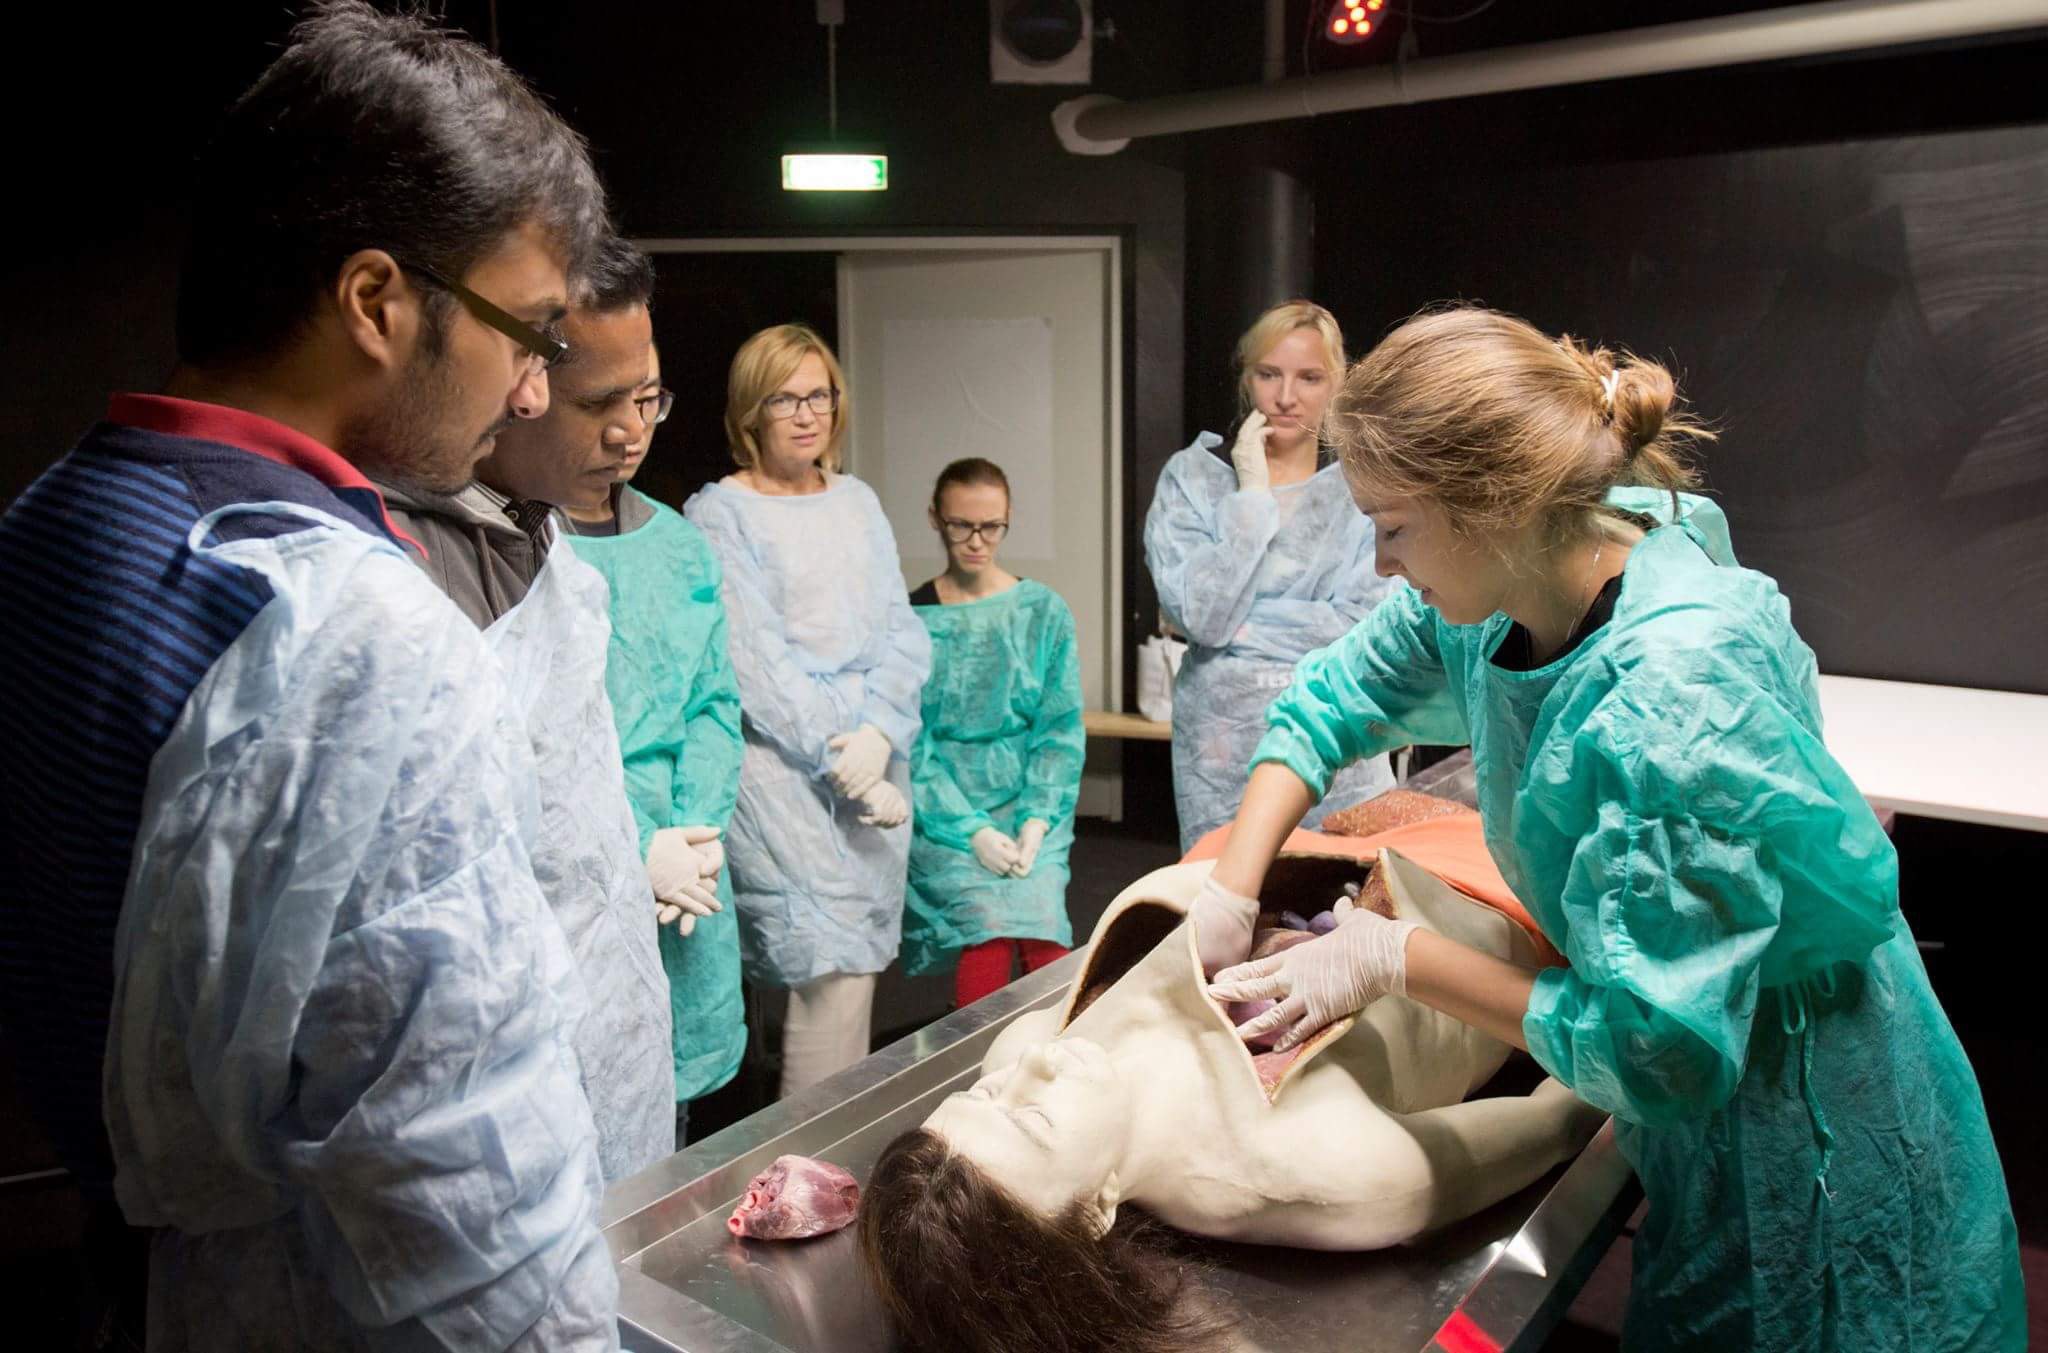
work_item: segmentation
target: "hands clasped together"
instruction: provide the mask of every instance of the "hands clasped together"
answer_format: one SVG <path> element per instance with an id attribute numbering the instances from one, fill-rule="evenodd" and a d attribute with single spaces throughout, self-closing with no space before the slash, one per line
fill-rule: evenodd
<path id="1" fill-rule="evenodd" d="M 656 903 L 658 925 L 675 924 L 679 935 L 690 935 L 698 918 L 723 910 L 716 893 L 717 877 L 725 860 L 718 827 L 701 826 L 661 828 L 652 834 L 646 854 L 646 868 Z"/>
<path id="2" fill-rule="evenodd" d="M 837 754 L 827 773 L 834 790 L 844 798 L 862 805 L 858 820 L 864 825 L 891 828 L 902 824 L 908 817 L 909 807 L 905 795 L 886 779 L 892 749 L 887 737 L 871 724 L 864 724 L 850 733 L 836 735 L 826 745 Z"/>
<path id="3" fill-rule="evenodd" d="M 1021 879 L 1029 876 L 1048 830 L 1047 824 L 1039 819 L 1028 819 L 1013 838 L 991 826 L 980 829 L 971 839 L 970 845 L 978 863 L 991 874 Z"/>

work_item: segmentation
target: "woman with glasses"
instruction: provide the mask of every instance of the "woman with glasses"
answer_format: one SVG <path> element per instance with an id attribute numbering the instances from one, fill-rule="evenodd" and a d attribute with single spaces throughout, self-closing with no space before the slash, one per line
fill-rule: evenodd
<path id="1" fill-rule="evenodd" d="M 782 1094 L 791 1094 L 867 1055 L 875 978 L 897 955 L 910 839 L 908 758 L 920 727 L 920 694 L 930 663 L 930 641 L 904 596 L 894 536 L 872 489 L 837 470 L 849 416 L 840 367 L 822 338 L 803 325 L 779 325 L 749 337 L 731 363 L 725 427 L 737 471 L 693 495 L 684 512 L 709 538 L 723 565 L 731 654 L 742 698 L 744 746 L 738 801 L 727 840 L 746 974 L 757 983 L 790 992 L 782 1049 Z"/>
<path id="2" fill-rule="evenodd" d="M 1085 746 L 1074 620 L 1057 592 L 1002 570 L 995 558 L 1009 524 L 1010 488 L 1000 466 L 972 457 L 949 464 L 939 475 L 928 514 L 947 552 L 948 570 L 912 593 L 909 599 L 932 637 L 932 670 L 923 695 L 923 730 L 911 758 L 915 816 L 903 941 L 904 970 L 914 976 L 956 961 L 956 1005 L 965 1006 L 1009 983 L 1018 960 L 1030 972 L 1065 954 L 1073 938 L 1064 895 Z"/>
<path id="3" fill-rule="evenodd" d="M 1230 442 L 1207 431 L 1167 462 L 1143 532 L 1147 561 L 1165 614 L 1190 642 L 1174 686 L 1172 750 L 1182 850 L 1234 818 L 1269 706 L 1288 686 L 1297 661 L 1344 635 L 1391 591 L 1392 583 L 1375 575 L 1373 524 L 1354 506 L 1339 465 L 1322 444 L 1323 412 L 1346 366 L 1342 334 L 1331 312 L 1307 300 L 1291 300 L 1265 311 L 1241 337 L 1237 352 L 1242 423 Z M 1387 758 L 1383 754 L 1346 769 L 1301 824 L 1313 828 L 1328 814 L 1372 797 L 1393 785 Z"/>

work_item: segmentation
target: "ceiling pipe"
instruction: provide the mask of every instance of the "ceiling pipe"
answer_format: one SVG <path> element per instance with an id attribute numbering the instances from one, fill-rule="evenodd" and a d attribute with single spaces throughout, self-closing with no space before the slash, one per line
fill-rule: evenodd
<path id="1" fill-rule="evenodd" d="M 1055 129 L 1066 149 L 1078 154 L 1114 154 L 1129 140 L 1335 113 L 1640 76 L 1994 35 L 2048 26 L 2048 0 L 1830 0 L 1819 3 L 1604 33 L 1129 103 L 1099 93 L 1064 102 L 1052 113 Z"/>

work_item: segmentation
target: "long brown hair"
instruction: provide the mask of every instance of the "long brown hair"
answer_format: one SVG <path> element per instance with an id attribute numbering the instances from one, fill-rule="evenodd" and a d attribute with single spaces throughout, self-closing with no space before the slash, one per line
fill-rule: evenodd
<path id="1" fill-rule="evenodd" d="M 1455 527 L 1468 535 L 1509 531 L 1540 521 L 1562 533 L 1584 527 L 1611 486 L 1642 485 L 1676 491 L 1696 483 L 1685 456 L 1688 444 L 1714 436 L 1708 427 L 1681 408 L 1673 376 L 1660 363 L 1564 336 L 1554 340 L 1521 319 L 1485 308 L 1459 305 L 1422 312 L 1396 328 L 1351 369 L 1332 403 L 1327 425 L 1360 500 L 1422 498 L 1441 506 Z"/>
<path id="2" fill-rule="evenodd" d="M 1228 1326 L 1149 1224 L 1126 1221 L 1101 1236 L 1081 1203 L 1050 1221 L 1029 1210 L 936 1134 L 920 1127 L 894 1140 L 877 1160 L 862 1196 L 859 1223 L 863 1260 L 900 1331 L 913 1348 L 930 1353 L 1007 1353 L 1013 1349 L 1068 1353 L 1166 1353 L 1215 1347 Z"/>

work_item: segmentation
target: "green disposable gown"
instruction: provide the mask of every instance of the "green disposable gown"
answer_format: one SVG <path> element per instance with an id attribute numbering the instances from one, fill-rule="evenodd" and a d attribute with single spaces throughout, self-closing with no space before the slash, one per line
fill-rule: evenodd
<path id="1" fill-rule="evenodd" d="M 917 974 L 945 967 L 964 949 L 996 938 L 1040 939 L 1070 946 L 1073 932 L 1064 901 L 1085 743 L 1074 620 L 1059 594 L 1028 578 L 995 596 L 961 604 L 914 607 L 932 637 L 932 670 L 923 692 L 923 729 L 912 755 L 914 822 L 902 954 L 907 972 Z M 1047 834 L 1029 876 L 1021 879 L 994 875 L 978 864 L 969 844 L 977 831 L 991 826 L 1013 837 L 1034 817 L 1048 824 Z"/>
<path id="2" fill-rule="evenodd" d="M 1530 672 L 1503 671 L 1489 661 L 1512 623 L 1502 614 L 1470 626 L 1449 625 L 1412 590 L 1384 603 L 1344 639 L 1306 660 L 1270 717 L 1256 760 L 1284 763 L 1318 794 L 1335 768 L 1408 742 L 1472 745 L 1488 847 L 1506 878 L 1570 965 L 1539 976 L 1522 1027 L 1536 1060 L 1593 1105 L 1611 1111 L 1650 1202 L 1637 1242 L 1626 1342 L 1631 1349 L 2018 1350 L 2026 1341 L 2016 1230 L 1979 1089 L 1897 906 L 1897 857 L 1874 815 L 1822 741 L 1815 662 L 1771 579 L 1733 565 L 1720 512 L 1698 498 L 1632 493 L 1615 504 L 1663 517 L 1628 559 L 1612 620 L 1559 659 Z"/>
<path id="3" fill-rule="evenodd" d="M 638 495 L 653 518 L 620 536 L 571 536 L 576 553 L 604 575 L 609 585 L 612 632 L 605 677 L 618 728 L 628 790 L 643 853 L 654 831 L 671 826 L 728 826 L 738 791 L 742 744 L 738 685 L 728 655 L 719 563 L 703 534 L 673 510 Z M 736 908 L 728 868 L 717 878 L 721 911 L 699 919 L 688 937 L 663 926 L 659 938 L 672 1009 L 676 1100 L 683 1103 L 723 1086 L 737 1071 L 746 1043 Z"/>

